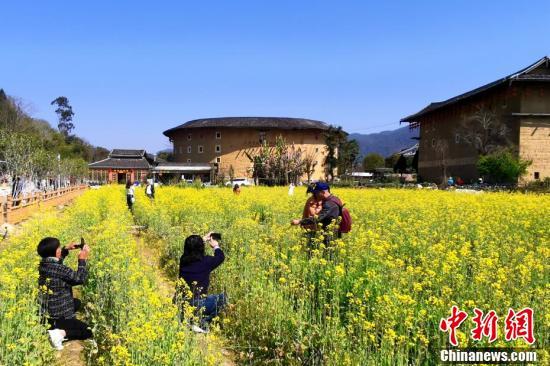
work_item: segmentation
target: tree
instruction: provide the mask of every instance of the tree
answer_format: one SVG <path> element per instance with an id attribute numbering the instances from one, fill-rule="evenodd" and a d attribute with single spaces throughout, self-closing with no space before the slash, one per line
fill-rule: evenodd
<path id="1" fill-rule="evenodd" d="M 60 96 L 52 101 L 50 105 L 57 105 L 55 112 L 58 116 L 58 129 L 63 135 L 68 136 L 75 126 L 72 121 L 74 114 L 72 108 L 69 103 L 68 98 L 64 97 L 65 96 Z"/>
<path id="2" fill-rule="evenodd" d="M 12 132 L 5 130 L 0 130 L 0 160 L 6 161 L 6 167 L 7 173 L 13 177 L 17 176 L 30 175 L 33 171 L 34 159 L 39 148 L 35 140 L 16 132 Z"/>
<path id="3" fill-rule="evenodd" d="M 338 149 L 338 170 L 340 174 L 344 174 L 352 171 L 355 166 L 360 153 L 360 149 L 358 144 L 356 140 L 347 140 L 342 141 Z"/>
<path id="4" fill-rule="evenodd" d="M 384 159 L 380 154 L 374 153 L 368 153 L 364 158 L 362 163 L 364 171 L 374 171 L 375 169 L 384 167 L 385 161 L 384 163 Z"/>
<path id="5" fill-rule="evenodd" d="M 166 161 L 171 162 L 175 161 L 174 156 L 172 151 L 160 151 L 156 153 L 157 159 L 161 159 Z M 107 152 L 108 154 L 108 151 Z"/>
<path id="6" fill-rule="evenodd" d="M 81 158 L 73 158 L 71 159 L 65 159 L 61 160 L 60 167 L 60 174 L 69 179 L 73 184 L 76 179 L 84 177 L 88 175 L 89 168 L 85 160 Z"/>
<path id="7" fill-rule="evenodd" d="M 434 149 L 438 158 L 441 170 L 442 176 L 441 184 L 446 184 L 447 180 L 447 162 L 449 146 L 448 141 L 443 139 L 438 139 L 435 143 Z"/>
<path id="8" fill-rule="evenodd" d="M 25 111 L 27 107 L 26 107 L 21 99 L 10 97 L 3 93 L 0 99 L 0 128 L 6 129 L 12 131 L 22 132 L 23 129 L 29 125 L 29 121 L 33 119 L 29 118 Z"/>
<path id="9" fill-rule="evenodd" d="M 419 149 L 416 150 L 418 151 L 416 151 L 411 164 L 412 169 L 414 169 L 414 171 L 418 173 L 418 167 L 419 153 Z"/>
<path id="10" fill-rule="evenodd" d="M 456 131 L 459 139 L 475 148 L 479 155 L 486 155 L 494 151 L 501 146 L 506 146 L 510 144 L 508 138 L 509 134 L 509 130 L 506 125 L 499 119 L 494 111 L 481 106 L 472 116 L 464 120 Z"/>
<path id="11" fill-rule="evenodd" d="M 397 162 L 400 156 L 399 154 L 395 153 L 390 156 L 385 158 L 385 162 L 384 164 L 386 168 L 390 168 L 393 169 Z"/>
<path id="12" fill-rule="evenodd" d="M 531 164 L 531 161 L 521 159 L 509 149 L 501 149 L 480 157 L 477 163 L 478 170 L 489 182 L 496 183 L 516 183 L 520 177 L 524 175 L 527 171 L 528 166 Z"/>
<path id="13" fill-rule="evenodd" d="M 232 183 L 235 177 L 235 174 L 233 165 L 230 165 L 228 172 L 229 178 L 231 182 Z"/>
<path id="14" fill-rule="evenodd" d="M 271 154 L 271 148 L 268 146 L 267 141 L 264 140 L 261 145 L 258 151 L 251 150 L 245 151 L 245 154 L 253 164 L 252 169 L 254 181 L 257 186 L 261 179 L 267 179 L 267 167 L 269 158 Z"/>
<path id="15" fill-rule="evenodd" d="M 343 130 L 341 126 L 336 127 L 331 125 L 328 130 L 324 133 L 327 155 L 324 163 L 326 170 L 326 177 L 328 181 L 333 181 L 338 164 L 338 150 L 341 146 L 343 142 L 347 141 L 347 134 Z"/>
<path id="16" fill-rule="evenodd" d="M 401 174 L 405 173 L 405 172 L 407 168 L 407 160 L 404 155 L 400 155 L 396 163 L 393 168 L 395 172 L 397 172 Z"/>
<path id="17" fill-rule="evenodd" d="M 308 185 L 311 181 L 311 178 L 318 163 L 317 159 L 317 155 L 314 153 L 306 153 L 303 158 L 304 167 L 305 173 L 307 175 L 307 179 Z"/>
<path id="18" fill-rule="evenodd" d="M 245 154 L 253 164 L 253 174 L 256 184 L 262 182 L 269 185 L 274 185 L 287 184 L 291 182 L 297 183 L 300 178 L 306 171 L 306 164 L 304 160 L 305 155 L 300 149 L 296 149 L 294 145 L 288 145 L 283 137 L 278 136 L 274 146 L 268 146 L 265 140 L 257 151 L 251 150 L 245 152 Z"/>

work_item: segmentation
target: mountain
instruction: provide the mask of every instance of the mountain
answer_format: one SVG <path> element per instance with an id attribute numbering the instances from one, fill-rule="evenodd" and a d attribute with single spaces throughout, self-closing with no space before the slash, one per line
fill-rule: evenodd
<path id="1" fill-rule="evenodd" d="M 377 153 L 385 157 L 389 156 L 394 153 L 398 152 L 403 149 L 410 147 L 418 141 L 411 139 L 418 136 L 419 129 L 411 130 L 407 127 L 403 127 L 395 130 L 379 132 L 380 133 L 363 134 L 353 133 L 348 136 L 348 139 L 355 139 L 359 145 L 361 153 L 364 156 L 369 153 Z"/>

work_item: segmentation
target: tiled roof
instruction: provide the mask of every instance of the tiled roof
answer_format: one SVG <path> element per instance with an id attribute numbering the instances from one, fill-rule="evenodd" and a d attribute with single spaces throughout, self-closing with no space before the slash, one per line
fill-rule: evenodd
<path id="1" fill-rule="evenodd" d="M 178 126 L 163 132 L 164 135 L 169 136 L 175 131 L 182 129 L 203 128 L 246 128 L 269 129 L 277 129 L 300 130 L 308 129 L 327 130 L 329 125 L 321 121 L 298 118 L 274 117 L 223 117 L 221 118 L 216 118 L 200 119 L 189 121 Z"/>
<path id="2" fill-rule="evenodd" d="M 141 157 L 145 155 L 145 150 L 141 149 L 113 149 L 110 154 L 110 156 L 115 157 Z"/>
<path id="3" fill-rule="evenodd" d="M 130 158 L 125 159 L 123 158 L 108 158 L 89 164 L 88 167 L 94 169 L 106 169 L 110 168 L 117 169 L 141 169 L 148 170 L 153 166 L 144 158 L 138 158 L 140 159 Z"/>
<path id="4" fill-rule="evenodd" d="M 544 57 L 531 65 L 515 73 L 493 82 L 454 97 L 444 101 L 432 103 L 418 112 L 404 118 L 399 121 L 413 123 L 418 122 L 418 119 L 431 112 L 481 93 L 485 91 L 508 82 L 516 81 L 550 81 L 550 70 L 549 66 L 550 62 L 550 57 Z"/>

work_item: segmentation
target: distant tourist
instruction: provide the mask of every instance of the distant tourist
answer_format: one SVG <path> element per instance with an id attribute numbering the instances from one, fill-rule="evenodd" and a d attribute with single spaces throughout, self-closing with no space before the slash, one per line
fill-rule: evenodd
<path id="1" fill-rule="evenodd" d="M 196 307 L 199 314 L 200 321 L 199 325 L 193 324 L 192 330 L 199 333 L 206 333 L 209 324 L 219 313 L 226 303 L 226 298 L 224 294 L 208 294 L 208 290 L 210 283 L 210 273 L 222 264 L 225 258 L 224 253 L 220 247 L 217 237 L 213 237 L 213 233 L 209 233 L 202 238 L 198 235 L 191 235 L 185 239 L 183 254 L 180 259 L 179 272 L 179 278 L 183 279 L 189 287 L 192 294 L 190 298 L 186 299 L 192 307 Z M 205 253 L 205 241 L 207 241 L 214 251 L 214 256 L 207 256 Z"/>
<path id="2" fill-rule="evenodd" d="M 290 183 L 288 191 L 288 195 L 291 196 L 294 194 L 295 187 L 294 183 Z"/>
<path id="3" fill-rule="evenodd" d="M 152 180 L 148 182 L 146 186 L 145 192 L 148 198 L 152 200 L 154 199 L 155 191 L 154 184 Z"/>
<path id="4" fill-rule="evenodd" d="M 81 307 L 81 301 L 73 297 L 72 287 L 83 284 L 86 280 L 88 275 L 86 264 L 90 249 L 86 244 L 82 247 L 78 255 L 78 268 L 76 272 L 62 263 L 70 251 L 78 248 L 77 244 L 73 243 L 61 248 L 58 238 L 46 237 L 38 243 L 37 251 L 41 258 L 39 266 L 39 291 L 40 314 L 46 318 L 50 326 L 48 332 L 52 346 L 58 350 L 63 349 L 62 341 L 67 340 L 84 340 L 92 337 L 92 333 L 87 324 L 77 319 L 74 313 Z"/>
<path id="5" fill-rule="evenodd" d="M 126 195 L 128 208 L 132 211 L 133 209 L 133 205 L 135 201 L 134 188 L 134 187 L 130 181 L 127 181 L 126 186 Z"/>
<path id="6" fill-rule="evenodd" d="M 233 188 L 233 193 L 237 195 L 239 195 L 241 193 L 241 189 L 239 185 L 240 184 L 235 184 Z"/>
<path id="7" fill-rule="evenodd" d="M 23 183 L 20 177 L 18 177 L 13 181 L 12 185 L 12 189 L 11 193 L 13 201 L 13 206 L 18 206 L 20 202 L 21 201 L 17 198 L 21 195 L 23 188 Z"/>
<path id="8" fill-rule="evenodd" d="M 452 187 L 452 185 L 453 187 L 455 183 L 453 178 L 454 177 L 450 176 L 447 181 L 447 185 Z"/>

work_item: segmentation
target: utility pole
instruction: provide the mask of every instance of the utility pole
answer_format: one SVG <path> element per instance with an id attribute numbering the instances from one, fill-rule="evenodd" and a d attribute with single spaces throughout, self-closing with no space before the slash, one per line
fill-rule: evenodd
<path id="1" fill-rule="evenodd" d="M 58 189 L 62 188 L 61 187 L 61 177 L 60 166 L 60 162 L 61 158 L 59 152 L 57 156 L 58 166 Z"/>

